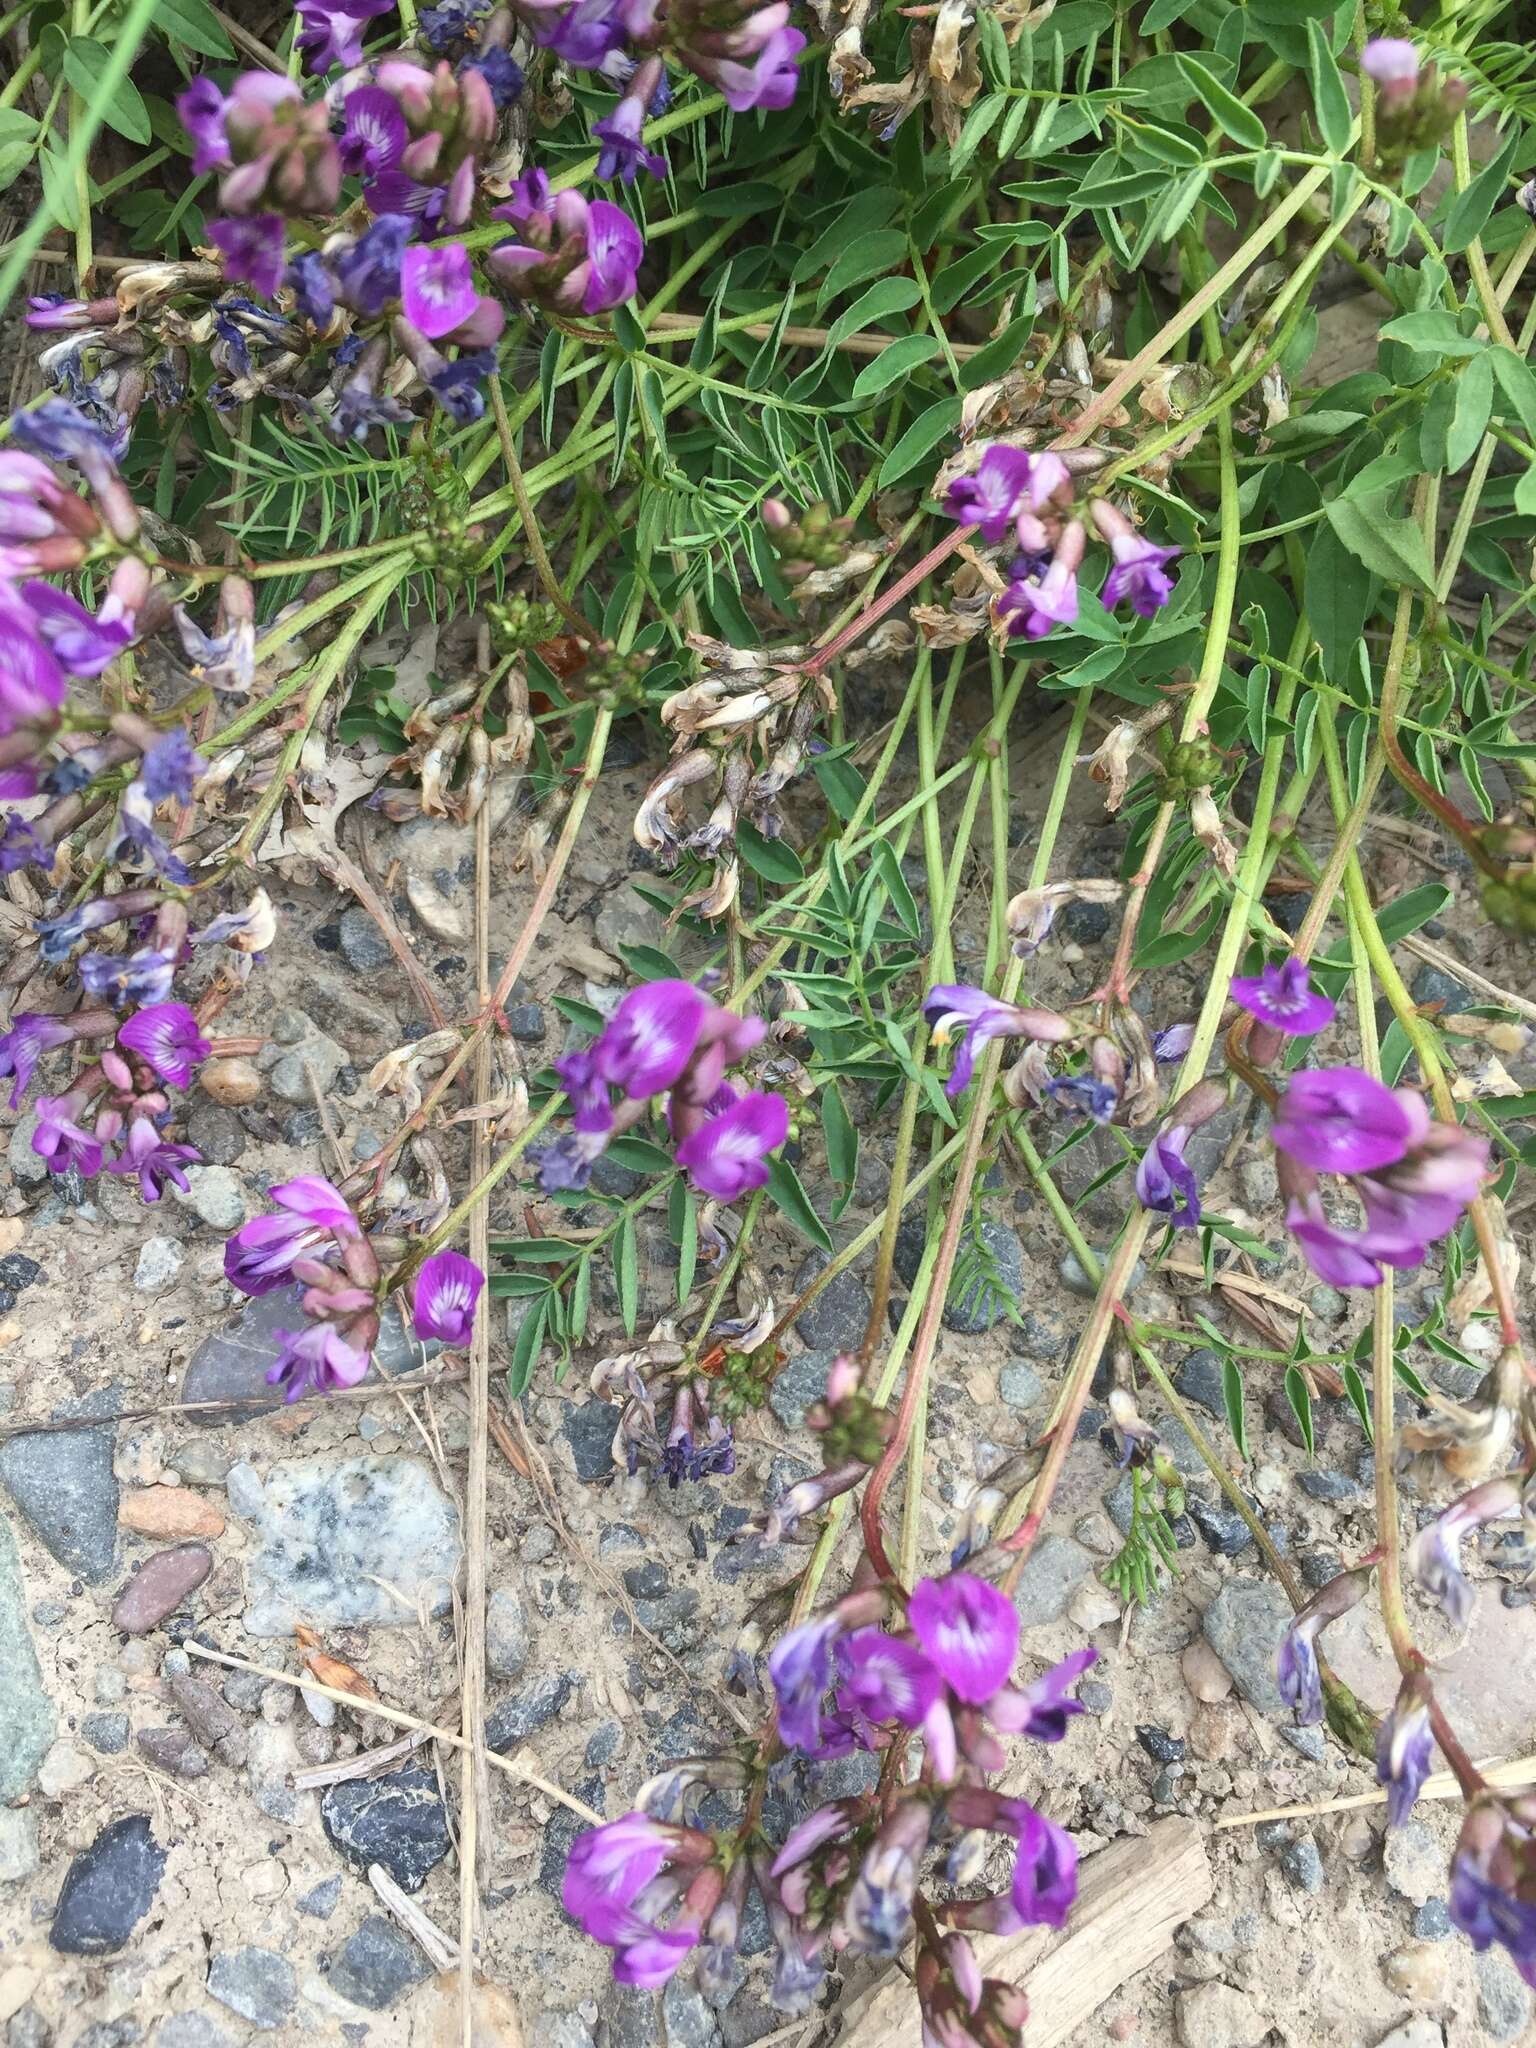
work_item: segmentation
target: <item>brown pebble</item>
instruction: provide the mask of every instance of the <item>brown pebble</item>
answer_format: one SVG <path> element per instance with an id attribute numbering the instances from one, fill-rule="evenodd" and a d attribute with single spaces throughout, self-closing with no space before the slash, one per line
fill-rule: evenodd
<path id="1" fill-rule="evenodd" d="M 1406 1944 L 1389 1954 L 1382 1963 L 1382 1975 L 1389 1988 L 1410 2000 L 1418 2008 L 1441 2004 L 1448 1994 L 1451 1958 L 1445 1951 L 1451 1945 L 1428 1941 Z"/>
<path id="2" fill-rule="evenodd" d="M 207 1579 L 214 1563 L 210 1552 L 200 1544 L 190 1543 L 157 1553 L 147 1559 L 121 1592 L 111 1612 L 112 1624 L 126 1635 L 145 1635 L 175 1610 L 178 1604 Z"/>
<path id="3" fill-rule="evenodd" d="M 142 1535 L 167 1539 L 219 1536 L 225 1528 L 226 1518 L 219 1508 L 201 1494 L 184 1487 L 152 1486 L 124 1494 L 119 1509 L 119 1520 L 124 1527 Z"/>
<path id="4" fill-rule="evenodd" d="M 209 1059 L 200 1070 L 198 1078 L 201 1090 L 213 1101 L 222 1105 L 237 1106 L 247 1104 L 257 1099 L 262 1092 L 262 1079 L 256 1068 L 247 1060 L 230 1057 Z"/>
<path id="5" fill-rule="evenodd" d="M 189 1779 L 202 1777 L 209 1772 L 209 1759 L 187 1731 L 168 1727 L 151 1727 L 137 1732 L 136 1746 L 152 1764 L 174 1776 Z"/>
<path id="6" fill-rule="evenodd" d="M 170 1676 L 169 1685 L 173 1700 L 199 1742 L 209 1748 L 218 1748 L 227 1743 L 238 1741 L 243 1744 L 244 1728 L 239 1716 L 227 1703 L 215 1687 L 198 1677 L 180 1673 Z"/>
<path id="7" fill-rule="evenodd" d="M 1232 1678 L 1215 1653 L 1203 1639 L 1197 1639 L 1188 1645 L 1181 1655 L 1180 1666 L 1187 1687 L 1197 1700 L 1211 1705 L 1224 1700 L 1232 1690 Z"/>
<path id="8" fill-rule="evenodd" d="M 1190 1721 L 1189 1732 L 1190 1745 L 1196 1756 L 1207 1762 L 1219 1763 L 1230 1755 L 1234 1746 L 1235 1729 L 1231 1711 L 1211 1704 L 1202 1704 L 1195 1709 Z"/>

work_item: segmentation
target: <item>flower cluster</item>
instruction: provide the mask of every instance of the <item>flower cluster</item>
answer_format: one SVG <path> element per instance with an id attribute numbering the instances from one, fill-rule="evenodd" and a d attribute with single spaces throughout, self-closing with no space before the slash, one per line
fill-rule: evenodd
<path id="1" fill-rule="evenodd" d="M 1009 635 L 1040 640 L 1056 625 L 1073 626 L 1079 613 L 1078 573 L 1086 553 L 1089 531 L 1081 519 L 1071 515 L 1074 479 L 1060 456 L 993 442 L 985 448 L 976 471 L 951 482 L 943 505 L 948 517 L 978 529 L 985 544 L 996 547 L 1011 537 L 1018 550 L 1011 562 L 1008 586 L 994 606 Z M 1139 535 L 1124 514 L 1105 499 L 1091 499 L 1087 512 L 1099 536 L 1109 546 L 1112 562 L 1099 597 L 1110 611 L 1126 600 L 1141 618 L 1150 618 L 1171 599 L 1173 587 L 1166 568 L 1180 550 L 1156 545 Z"/>
<path id="2" fill-rule="evenodd" d="M 618 1981 L 659 1987 L 697 1950 L 701 1986 L 723 1978 L 736 1948 L 749 1885 L 759 1889 L 776 1945 L 773 2001 L 789 2013 L 806 2012 L 822 1983 L 827 1948 L 888 1958 L 899 1954 L 917 1925 L 920 1946 L 916 1977 L 929 2039 L 1016 2039 L 1023 2006 L 1007 1986 L 983 1980 L 965 1930 L 1012 1931 L 1031 1924 L 1062 1927 L 1076 1894 L 1076 1850 L 1068 1834 L 1024 1799 L 1004 1796 L 981 1783 L 1007 1761 L 1000 1734 L 1058 1742 L 1081 1707 L 1069 1690 L 1096 1654 L 1085 1648 L 1026 1686 L 1010 1683 L 1020 1635 L 1017 1613 L 1004 1594 L 970 1573 L 919 1581 L 895 1626 L 886 1591 L 858 1591 L 783 1637 L 768 1659 L 781 1745 L 814 1757 L 891 1748 L 921 1731 L 925 1758 L 918 1778 L 887 1793 L 835 1799 L 803 1817 L 775 1851 L 749 1843 L 750 1828 L 725 1839 L 679 1821 L 678 1800 L 707 1785 L 740 1789 L 754 1769 L 726 1758 L 682 1765 L 642 1790 L 640 1810 L 579 1837 L 570 1854 L 563 1895 L 566 1908 L 588 1934 L 612 1948 Z M 1011 1844 L 1014 1868 L 1007 1886 L 989 1896 L 918 1902 L 930 1850 L 945 1849 L 950 1883 L 968 1884 L 979 1870 L 989 1833 Z"/>
<path id="3" fill-rule="evenodd" d="M 380 1259 L 345 1194 L 320 1176 L 303 1176 L 268 1191 L 279 1212 L 251 1219 L 225 1243 L 224 1274 L 240 1292 L 256 1297 L 296 1283 L 303 1290 L 298 1303 L 306 1319 L 301 1329 L 276 1331 L 280 1352 L 267 1375 L 268 1383 L 281 1387 L 288 1402 L 357 1385 L 365 1378 L 379 1330 L 383 1296 Z M 418 1338 L 458 1348 L 469 1344 L 484 1276 L 474 1262 L 451 1250 L 428 1256 L 417 1273 L 413 1298 L 413 1327 Z"/>
<path id="4" fill-rule="evenodd" d="M 1416 46 L 1405 38 L 1379 37 L 1367 42 L 1361 54 L 1360 68 L 1377 89 L 1375 124 L 1378 153 L 1385 163 L 1396 164 L 1416 150 L 1440 147 L 1467 103 L 1468 89 L 1463 80 L 1439 77 L 1434 64 L 1421 66 Z"/>
<path id="5" fill-rule="evenodd" d="M 768 1180 L 768 1155 L 785 1142 L 790 1124 L 783 1096 L 756 1090 L 739 1091 L 724 1075 L 764 1038 L 764 1023 L 725 1011 L 689 982 L 665 980 L 643 985 L 625 997 L 600 1036 L 584 1050 L 565 1055 L 554 1063 L 572 1109 L 572 1130 L 539 1154 L 541 1182 L 546 1189 L 585 1187 L 594 1164 L 614 1138 L 641 1121 L 652 1099 L 664 1096 L 676 1161 L 701 1193 L 726 1204 Z"/>

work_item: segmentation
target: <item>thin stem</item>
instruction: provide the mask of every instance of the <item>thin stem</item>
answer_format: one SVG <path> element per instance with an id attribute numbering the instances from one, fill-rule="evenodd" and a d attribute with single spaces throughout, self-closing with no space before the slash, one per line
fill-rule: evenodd
<path id="1" fill-rule="evenodd" d="M 491 398 L 504 466 L 522 524 L 525 544 L 544 592 L 580 639 L 595 644 L 593 627 L 571 604 L 560 587 L 542 538 L 519 459 L 499 373 L 489 380 Z"/>

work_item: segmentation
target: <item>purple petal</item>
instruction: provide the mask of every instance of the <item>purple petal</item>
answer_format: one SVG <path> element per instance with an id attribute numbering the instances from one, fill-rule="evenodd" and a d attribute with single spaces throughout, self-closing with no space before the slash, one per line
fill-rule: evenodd
<path id="1" fill-rule="evenodd" d="M 967 1704 L 978 1705 L 990 1699 L 1008 1680 L 1017 1651 L 1020 1621 L 1012 1602 L 999 1590 L 972 1574 L 957 1572 L 940 1579 L 919 1580 L 908 1603 L 908 1619 L 921 1644 L 955 1694 Z"/>

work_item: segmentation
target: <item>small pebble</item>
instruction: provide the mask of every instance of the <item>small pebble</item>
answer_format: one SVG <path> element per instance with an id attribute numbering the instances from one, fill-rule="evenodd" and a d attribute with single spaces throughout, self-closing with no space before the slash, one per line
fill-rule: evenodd
<path id="1" fill-rule="evenodd" d="M 214 1058 L 205 1062 L 198 1072 L 198 1087 L 216 1104 L 238 1106 L 254 1102 L 262 1093 L 262 1079 L 257 1069 L 246 1060 L 239 1058 Z"/>
<path id="2" fill-rule="evenodd" d="M 149 1558 L 129 1581 L 112 1608 L 112 1625 L 126 1635 L 142 1635 L 154 1628 L 207 1579 L 214 1563 L 210 1552 L 200 1544 L 193 1543 L 162 1551 Z"/>
<path id="3" fill-rule="evenodd" d="M 1154 1725 L 1142 1724 L 1136 1727 L 1137 1740 L 1149 1756 L 1159 1763 L 1166 1765 L 1182 1761 L 1185 1754 L 1185 1741 Z"/>

